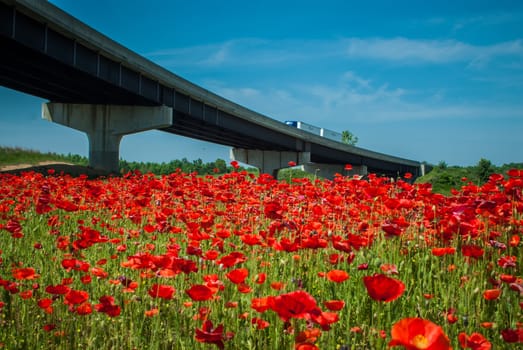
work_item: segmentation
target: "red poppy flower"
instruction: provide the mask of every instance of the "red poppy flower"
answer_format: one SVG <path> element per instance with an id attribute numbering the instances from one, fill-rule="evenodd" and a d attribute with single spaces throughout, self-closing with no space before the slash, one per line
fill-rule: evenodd
<path id="1" fill-rule="evenodd" d="M 367 270 L 368 268 L 368 263 L 363 263 L 359 265 L 358 265 L 357 269 L 360 270 Z"/>
<path id="2" fill-rule="evenodd" d="M 281 206 L 278 202 L 274 201 L 265 204 L 264 211 L 265 216 L 268 218 L 275 220 L 281 219 L 283 211 Z"/>
<path id="3" fill-rule="evenodd" d="M 241 241 L 248 245 L 256 245 L 261 244 L 262 240 L 262 238 L 260 235 L 254 234 L 245 234 L 240 237 Z"/>
<path id="4" fill-rule="evenodd" d="M 62 267 L 68 271 L 73 270 L 87 272 L 90 266 L 89 263 L 79 260 L 72 258 L 74 259 L 63 259 L 62 262 Z"/>
<path id="5" fill-rule="evenodd" d="M 321 330 L 318 328 L 310 328 L 312 329 L 307 329 L 300 332 L 298 334 L 295 339 L 296 344 L 297 343 L 313 343 L 317 341 L 317 340 L 321 334 Z"/>
<path id="6" fill-rule="evenodd" d="M 469 348 L 475 350 L 490 350 L 492 346 L 490 342 L 480 333 L 473 333 L 468 337 L 466 333 L 462 332 L 458 334 L 458 338 L 461 348 Z"/>
<path id="7" fill-rule="evenodd" d="M 256 277 L 255 283 L 258 284 L 263 284 L 265 282 L 266 278 L 266 273 L 259 273 Z"/>
<path id="8" fill-rule="evenodd" d="M 310 318 L 311 312 L 318 311 L 318 307 L 315 299 L 305 291 L 299 290 L 289 293 L 280 295 L 269 299 L 270 308 L 277 313 L 280 318 L 284 321 L 294 318 Z"/>
<path id="9" fill-rule="evenodd" d="M 391 331 L 392 340 L 389 342 L 389 346 L 402 346 L 407 350 L 417 350 L 421 349 L 428 350 L 451 350 L 452 348 L 448 339 L 441 327 L 427 320 L 419 318 L 405 318 L 394 324 Z"/>
<path id="10" fill-rule="evenodd" d="M 90 275 L 83 275 L 80 279 L 83 284 L 88 284 L 92 282 L 92 279 Z"/>
<path id="11" fill-rule="evenodd" d="M 35 279 L 39 277 L 40 276 L 34 272 L 36 271 L 32 268 L 13 268 L 12 271 L 13 278 L 17 279 L 18 280 L 30 280 Z"/>
<path id="12" fill-rule="evenodd" d="M 517 247 L 519 244 L 521 239 L 519 235 L 514 234 L 513 236 L 512 234 L 510 241 L 509 240 L 509 245 L 512 247 Z"/>
<path id="13" fill-rule="evenodd" d="M 284 282 L 276 281 L 275 282 L 271 282 L 270 285 L 271 289 L 278 290 L 282 290 L 285 286 Z"/>
<path id="14" fill-rule="evenodd" d="M 205 285 L 192 285 L 190 289 L 186 290 L 186 292 L 192 300 L 197 301 L 203 301 L 211 299 L 213 296 L 213 290 Z"/>
<path id="15" fill-rule="evenodd" d="M 44 331 L 49 332 L 55 329 L 56 327 L 56 325 L 54 324 L 47 324 L 42 327 Z"/>
<path id="16" fill-rule="evenodd" d="M 223 324 L 218 325 L 216 328 L 213 328 L 213 324 L 210 320 L 206 320 L 203 324 L 201 329 L 195 329 L 195 338 L 198 342 L 214 344 L 220 349 L 224 349 L 224 343 L 225 337 L 223 333 Z"/>
<path id="17" fill-rule="evenodd" d="M 206 252 L 205 253 L 203 256 L 204 259 L 207 260 L 216 260 L 220 253 L 218 251 L 214 250 L 210 250 Z"/>
<path id="18" fill-rule="evenodd" d="M 246 261 L 247 259 L 243 253 L 239 252 L 232 252 L 216 261 L 217 264 L 222 266 L 225 268 L 231 267 L 232 266 Z"/>
<path id="19" fill-rule="evenodd" d="M 71 290 L 68 286 L 61 284 L 62 285 L 57 285 L 55 286 L 51 285 L 46 287 L 46 292 L 50 294 L 55 294 L 62 295 L 66 294 Z"/>
<path id="20" fill-rule="evenodd" d="M 251 319 L 251 324 L 256 325 L 256 329 L 261 330 L 266 328 L 270 326 L 270 323 L 262 319 L 255 317 Z"/>
<path id="21" fill-rule="evenodd" d="M 175 292 L 175 288 L 169 285 L 153 284 L 149 290 L 148 289 L 148 293 L 151 297 L 156 298 L 168 299 L 172 299 Z"/>
<path id="22" fill-rule="evenodd" d="M 327 279 L 333 282 L 340 283 L 348 279 L 349 278 L 349 274 L 345 271 L 341 270 L 330 270 L 327 274 Z"/>
<path id="23" fill-rule="evenodd" d="M 210 288 L 213 294 L 220 290 L 224 290 L 225 288 L 223 283 L 216 274 L 209 274 L 211 275 L 207 275 L 203 276 L 203 280 L 205 281 L 205 286 L 206 286 Z"/>
<path id="24" fill-rule="evenodd" d="M 80 315 L 88 315 L 92 313 L 92 306 L 90 303 L 86 302 L 84 302 L 76 307 L 75 312 Z"/>
<path id="25" fill-rule="evenodd" d="M 45 309 L 51 306 L 53 302 L 53 300 L 48 298 L 44 298 L 39 300 L 38 300 L 37 304 L 41 309 Z"/>
<path id="26" fill-rule="evenodd" d="M 400 297 L 403 293 L 405 289 L 405 286 L 403 282 L 399 280 L 391 278 L 383 274 L 375 274 L 372 276 L 366 276 L 362 278 L 368 293 L 371 298 L 378 301 L 389 302 L 394 300 Z"/>
<path id="27" fill-rule="evenodd" d="M 12 238 L 22 238 L 24 235 L 22 231 L 22 227 L 19 221 L 14 219 L 10 219 L 4 227 L 7 231 L 11 233 Z"/>
<path id="28" fill-rule="evenodd" d="M 262 298 L 253 298 L 251 301 L 251 308 L 257 311 L 262 313 L 266 311 L 270 308 L 270 301 L 269 301 L 271 297 L 264 297 Z"/>
<path id="29" fill-rule="evenodd" d="M 233 270 L 226 274 L 226 276 L 229 280 L 235 284 L 243 283 L 248 276 L 249 272 L 248 269 L 244 268 L 241 268 Z"/>
<path id="30" fill-rule="evenodd" d="M 401 226 L 396 223 L 390 222 L 383 222 L 381 226 L 382 230 L 386 233 L 387 236 L 400 236 L 403 232 L 403 230 Z"/>
<path id="31" fill-rule="evenodd" d="M 240 283 L 235 286 L 237 286 L 237 290 L 241 293 L 246 294 L 251 292 L 252 290 L 252 289 L 248 284 L 244 283 Z"/>
<path id="32" fill-rule="evenodd" d="M 228 308 L 237 308 L 239 304 L 237 301 L 229 301 L 225 303 L 225 307 Z"/>
<path id="33" fill-rule="evenodd" d="M 73 283 L 74 281 L 75 280 L 71 277 L 67 278 L 63 278 L 61 283 L 64 285 L 69 285 Z"/>
<path id="34" fill-rule="evenodd" d="M 330 330 L 330 325 L 333 323 L 337 322 L 339 320 L 339 316 L 337 313 L 329 312 L 324 312 L 318 309 L 311 312 L 311 320 L 321 326 L 322 329 L 326 331 Z"/>
<path id="35" fill-rule="evenodd" d="M 397 267 L 395 264 L 383 264 L 380 266 L 380 270 L 381 270 L 386 274 L 390 274 L 388 275 L 395 274 L 399 274 Z"/>
<path id="36" fill-rule="evenodd" d="M 437 247 L 433 248 L 432 247 L 431 254 L 435 256 L 441 256 L 454 254 L 456 250 L 454 247 L 444 247 L 440 248 Z"/>
<path id="37" fill-rule="evenodd" d="M 484 252 L 484 250 L 480 247 L 476 245 L 463 245 L 461 249 L 463 255 L 469 257 L 477 259 L 483 256 Z"/>
<path id="38" fill-rule="evenodd" d="M 158 314 L 159 312 L 158 308 L 152 308 L 152 309 L 144 311 L 144 315 L 147 317 L 152 317 Z"/>
<path id="39" fill-rule="evenodd" d="M 507 274 L 501 274 L 500 276 L 500 280 L 506 283 L 512 283 L 516 282 L 517 279 L 516 276 L 511 275 Z"/>
<path id="40" fill-rule="evenodd" d="M 20 292 L 19 294 L 21 298 L 25 300 L 30 299 L 33 295 L 33 294 L 32 290 L 28 290 L 26 291 Z"/>
<path id="41" fill-rule="evenodd" d="M 66 294 L 65 295 L 65 303 L 74 305 L 76 304 L 80 304 L 88 300 L 89 296 L 89 295 L 86 291 L 80 290 L 71 290 Z"/>
<path id="42" fill-rule="evenodd" d="M 490 289 L 484 291 L 483 296 L 485 300 L 494 300 L 498 298 L 501 294 L 501 289 Z"/>
<path id="43" fill-rule="evenodd" d="M 331 310 L 332 311 L 338 311 L 342 309 L 344 307 L 345 303 L 343 300 L 328 300 L 323 303 L 327 309 Z"/>
<path id="44" fill-rule="evenodd" d="M 504 329 L 500 331 L 502 337 L 505 342 L 510 343 L 523 343 L 523 328 L 519 328 L 515 329 Z"/>
<path id="45" fill-rule="evenodd" d="M 103 279 L 103 278 L 107 278 L 109 274 L 102 268 L 100 267 L 92 267 L 90 271 L 92 275 L 93 275 L 97 277 Z"/>
<path id="46" fill-rule="evenodd" d="M 523 169 L 518 169 L 512 168 L 507 171 L 507 175 L 511 177 L 518 177 L 523 178 Z"/>
<path id="47" fill-rule="evenodd" d="M 114 297 L 106 295 L 99 298 L 100 304 L 96 304 L 95 307 L 98 312 L 101 312 L 106 314 L 111 317 L 115 317 L 121 314 L 121 310 L 120 306 L 114 304 Z"/>
<path id="48" fill-rule="evenodd" d="M 497 262 L 499 266 L 503 268 L 516 267 L 517 258 L 514 256 L 501 256 L 503 257 L 499 258 Z"/>

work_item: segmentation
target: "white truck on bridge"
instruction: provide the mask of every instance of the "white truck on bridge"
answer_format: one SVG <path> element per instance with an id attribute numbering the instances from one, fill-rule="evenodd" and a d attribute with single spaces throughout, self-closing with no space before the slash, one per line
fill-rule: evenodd
<path id="1" fill-rule="evenodd" d="M 305 123 L 301 121 L 285 121 L 285 124 L 291 126 L 295 127 L 301 130 L 303 130 L 316 135 L 324 137 L 337 142 L 342 142 L 342 134 L 328 129 L 318 127 Z"/>

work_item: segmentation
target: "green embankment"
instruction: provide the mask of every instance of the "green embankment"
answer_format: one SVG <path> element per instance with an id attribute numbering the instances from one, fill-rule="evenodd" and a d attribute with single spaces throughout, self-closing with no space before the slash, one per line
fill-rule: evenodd
<path id="1" fill-rule="evenodd" d="M 54 161 L 55 162 L 65 162 L 77 165 L 88 165 L 88 159 L 82 156 L 69 154 L 67 155 L 63 155 L 55 153 L 42 153 L 38 151 L 16 147 L 4 147 L 0 146 L 0 166 L 16 164 L 36 164 L 42 162 Z"/>

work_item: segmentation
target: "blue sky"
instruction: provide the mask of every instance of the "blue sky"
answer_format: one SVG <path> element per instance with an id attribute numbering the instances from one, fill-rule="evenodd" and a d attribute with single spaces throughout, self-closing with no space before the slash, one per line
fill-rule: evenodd
<path id="1" fill-rule="evenodd" d="M 483 157 L 498 165 L 523 161 L 523 1 L 281 1 L 243 1 L 75 0 L 52 0 L 54 4 L 125 46 L 186 79 L 235 102 L 280 121 L 298 120 L 337 131 L 349 130 L 359 138 L 358 146 L 375 151 L 434 164 L 443 161 L 450 165 L 474 165 Z M 87 137 L 80 132 L 41 120 L 40 107 L 43 100 L 0 87 L 0 145 L 18 146 L 45 151 L 88 155 Z M 142 161 L 166 161 L 183 158 L 212 161 L 218 158 L 229 160 L 229 148 L 156 131 L 124 136 L 119 154 L 124 159 Z"/>

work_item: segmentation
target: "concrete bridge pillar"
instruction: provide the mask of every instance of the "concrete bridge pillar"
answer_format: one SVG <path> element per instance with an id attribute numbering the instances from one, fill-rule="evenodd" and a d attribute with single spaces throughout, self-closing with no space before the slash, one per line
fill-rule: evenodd
<path id="1" fill-rule="evenodd" d="M 42 107 L 42 118 L 60 124 L 67 126 L 86 133 L 89 141 L 89 166 L 95 169 L 106 170 L 112 172 L 119 172 L 119 147 L 122 137 L 128 134 L 154 129 L 167 127 L 172 125 L 173 115 L 171 107 L 161 106 L 150 107 L 146 106 L 95 105 L 84 104 L 44 103 Z"/>
<path id="2" fill-rule="evenodd" d="M 266 173 L 276 177 L 278 170 L 284 168 L 289 167 L 289 162 L 294 162 L 296 165 L 303 164 L 310 162 L 310 152 L 277 151 L 257 150 L 232 148 L 230 152 L 230 158 L 237 161 L 257 167 L 261 173 Z"/>

